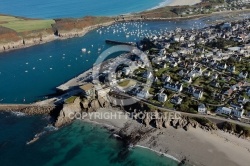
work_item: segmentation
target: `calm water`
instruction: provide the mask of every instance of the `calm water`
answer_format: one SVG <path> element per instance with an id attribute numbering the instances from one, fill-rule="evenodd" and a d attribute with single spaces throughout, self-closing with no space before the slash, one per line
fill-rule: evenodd
<path id="1" fill-rule="evenodd" d="M 2 103 L 22 103 L 24 98 L 30 103 L 43 98 L 43 96 L 54 92 L 55 87 L 71 78 L 92 67 L 101 51 L 97 49 L 104 50 L 111 46 L 105 44 L 104 39 L 110 39 L 124 41 L 137 41 L 147 34 L 155 34 L 178 27 L 182 27 L 205 26 L 202 20 L 198 21 L 192 20 L 193 21 L 171 22 L 155 22 L 119 24 L 92 31 L 83 37 L 53 42 L 16 51 L 0 54 L 0 99 Z M 177 165 L 176 161 L 161 156 L 151 151 L 145 149 L 137 148 L 131 151 L 124 151 L 123 145 L 119 142 L 113 139 L 109 138 L 110 136 L 104 129 L 88 124 L 77 122 L 58 131 L 43 135 L 41 139 L 35 143 L 29 146 L 24 145 L 28 140 L 32 139 L 35 134 L 42 132 L 49 121 L 43 117 L 17 117 L 6 114 L 0 114 L 0 157 L 1 165 L 41 165 L 91 165 L 95 166 L 104 165 L 140 165 L 144 166 L 161 165 L 166 165 L 173 166 Z M 82 47 L 91 50 L 91 54 L 85 54 L 81 52 Z M 98 33 L 102 30 L 102 34 Z"/>
<path id="2" fill-rule="evenodd" d="M 137 41 L 147 34 L 154 34 L 177 28 L 175 27 L 191 28 L 204 27 L 206 18 L 205 19 L 194 20 L 175 22 L 151 22 L 141 23 L 119 24 L 104 28 L 98 31 L 94 30 L 83 37 L 53 42 L 16 51 L 0 54 L 0 102 L 5 103 L 22 103 L 24 98 L 28 102 L 33 102 L 42 98 L 46 95 L 55 92 L 54 88 L 69 79 L 92 67 L 101 51 L 111 46 L 105 44 L 104 39 L 110 39 L 124 41 Z M 37 142 L 29 146 L 25 144 L 28 140 L 32 139 L 35 134 L 43 131 L 47 131 L 46 127 L 49 122 L 48 117 L 38 116 L 30 116 L 19 117 L 6 113 L 0 113 L 0 157 L 1 165 L 7 166 L 20 165 L 98 165 L 141 165 L 145 166 L 160 165 L 165 165 L 174 166 L 178 164 L 175 161 L 161 156 L 148 150 L 137 148 L 131 151 L 125 151 L 122 143 L 110 138 L 110 134 L 100 127 L 80 122 L 76 122 L 71 125 L 56 131 L 44 134 Z M 3 3 L 17 5 L 25 1 L 19 1 L 15 4 L 5 1 L 0 1 L 0 11 L 6 10 L 11 7 L 3 8 Z M 90 50 L 91 54 L 84 54 L 80 51 L 83 48 Z M 33 17 L 42 17 L 38 13 Z M 102 34 L 98 33 L 102 30 Z M 125 36 L 129 34 L 129 38 Z"/>
<path id="3" fill-rule="evenodd" d="M 85 71 L 92 67 L 100 53 L 111 45 L 105 44 L 105 39 L 110 39 L 124 41 L 138 41 L 147 33 L 152 34 L 156 34 L 161 31 L 173 29 L 176 27 L 193 27 L 193 23 L 197 26 L 204 26 L 204 20 L 190 20 L 192 21 L 168 22 L 152 22 L 140 23 L 118 24 L 108 28 L 101 29 L 102 34 L 99 34 L 96 30 L 92 31 L 83 37 L 60 41 L 56 41 L 33 47 L 0 54 L 0 103 L 22 103 L 25 98 L 25 102 L 33 102 L 44 98 L 44 96 L 55 92 L 54 88 L 59 85 L 84 71 Z M 83 47 L 92 52 L 89 54 L 80 52 Z M 128 38 L 126 38 L 126 34 L 130 32 L 131 33 Z M 112 32 L 116 29 L 116 33 Z M 97 50 L 101 48 L 101 52 Z"/>
<path id="4" fill-rule="evenodd" d="M 177 166 L 177 162 L 161 156 L 149 150 L 138 148 L 129 151 L 125 149 L 122 143 L 114 139 L 103 129 L 95 125 L 76 121 L 71 125 L 61 129 L 58 131 L 52 131 L 51 133 L 43 135 L 38 141 L 27 146 L 25 142 L 29 140 L 38 132 L 44 131 L 49 119 L 45 117 L 18 117 L 5 113 L 0 113 L 0 157 L 1 165 L 6 166 L 24 165 L 51 166 L 51 165 L 58 166 L 64 165 L 69 166 L 77 165 L 96 166 L 106 166 L 110 165 L 119 166 L 124 166 L 126 165 L 131 166 L 135 165 L 152 166 L 152 165 L 163 166 L 169 165 L 170 166 Z"/>
<path id="5" fill-rule="evenodd" d="M 10 0 L 12 1 L 4 0 L 0 0 L 0 13 L 29 17 L 34 18 L 53 18 L 72 17 L 77 18 L 75 17 L 80 17 L 89 15 L 100 16 L 100 15 L 105 16 L 110 16 L 114 15 L 125 14 L 133 12 L 137 12 L 145 10 L 150 9 L 157 6 L 161 6 L 168 3 L 173 0 L 136 0 L 138 1 L 130 0 L 71 0 L 42 0 L 44 1 L 38 0 Z"/>

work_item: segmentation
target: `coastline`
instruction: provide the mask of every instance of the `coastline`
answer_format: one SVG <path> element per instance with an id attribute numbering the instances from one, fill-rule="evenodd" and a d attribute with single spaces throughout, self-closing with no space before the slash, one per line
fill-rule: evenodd
<path id="1" fill-rule="evenodd" d="M 186 1 L 180 0 L 173 0 L 172 2 L 167 4 L 167 6 L 180 6 L 189 5 L 193 5 L 199 3 L 203 2 L 201 1 L 203 0 L 184 0 Z"/>
<path id="2" fill-rule="evenodd" d="M 137 147 L 150 150 L 160 155 L 164 155 L 163 156 L 171 159 L 176 161 L 180 163 L 181 161 L 174 157 L 166 153 L 163 153 L 155 150 L 147 147 L 145 146 L 139 145 L 135 145 L 135 147 Z"/>
<path id="3" fill-rule="evenodd" d="M 112 22 L 108 22 L 100 24 L 90 26 L 86 27 L 81 30 L 64 32 L 65 33 L 61 33 L 61 36 L 49 35 L 40 40 L 40 38 L 35 38 L 28 40 L 27 44 L 23 45 L 23 40 L 18 41 L 5 44 L 1 44 L 0 42 L 0 53 L 8 52 L 11 51 L 26 48 L 34 46 L 51 42 L 57 40 L 64 40 L 76 37 L 81 37 L 88 33 L 89 32 L 96 29 L 97 28 L 103 26 L 103 27 L 108 26 L 109 26 L 115 23 L 115 21 L 110 21 Z M 8 50 L 4 50 L 3 47 L 11 44 L 10 48 Z"/>
<path id="4" fill-rule="evenodd" d="M 229 135 L 224 136 L 222 132 L 216 133 L 209 133 L 204 131 L 199 128 L 197 133 L 197 129 L 193 130 L 187 132 L 183 130 L 178 130 L 177 134 L 175 133 L 177 130 L 172 128 L 167 129 L 163 129 L 150 134 L 150 138 L 158 139 L 160 144 L 152 147 L 150 147 L 150 140 L 143 140 L 139 142 L 136 146 L 137 147 L 148 149 L 159 154 L 162 154 L 167 157 L 179 161 L 187 158 L 188 162 L 200 165 L 210 165 L 211 158 L 206 157 L 211 153 L 216 153 L 211 155 L 216 159 L 212 161 L 216 163 L 214 164 L 226 165 L 230 166 L 230 162 L 233 165 L 243 165 L 250 162 L 249 160 L 245 161 L 239 161 L 244 154 L 242 154 L 242 150 L 247 150 L 247 152 L 250 152 L 249 148 L 244 149 L 241 142 L 236 142 L 240 140 L 228 141 L 228 138 L 232 140 L 237 137 L 233 135 Z M 47 40 L 43 39 L 43 41 L 37 44 L 32 45 L 28 45 L 24 47 L 15 48 L 8 51 L 24 48 L 49 42 L 56 40 L 62 40 L 70 38 L 83 36 L 90 31 L 95 29 L 99 26 L 108 26 L 116 22 L 114 21 L 111 22 L 102 24 L 100 24 L 84 28 L 82 31 L 74 32 L 68 32 L 62 33 L 63 37 L 53 39 L 49 37 Z M 197 146 L 194 154 L 187 153 L 173 146 L 178 144 L 178 142 L 183 142 L 184 146 L 189 143 L 193 146 Z M 209 144 L 204 147 L 209 148 L 206 152 L 199 149 L 199 144 L 202 148 L 205 143 L 201 141 L 202 142 L 192 142 L 192 139 L 188 140 L 190 141 L 185 140 L 186 136 L 192 138 L 198 139 L 204 139 L 205 142 Z M 115 127 L 118 129 L 123 127 L 111 126 L 118 122 L 109 122 L 111 124 L 104 124 L 108 122 L 101 122 L 92 122 L 101 125 L 105 125 L 103 126 L 109 128 Z M 177 18 L 165 18 L 167 19 L 161 18 L 154 18 L 156 19 L 151 18 L 152 19 L 144 21 L 158 21 L 173 20 Z M 221 156 L 227 160 L 221 163 L 218 163 L 220 159 L 216 158 L 216 156 Z M 194 18 L 205 17 L 210 15 L 199 15 L 191 17 Z M 216 147 L 210 147 L 214 140 L 217 141 Z M 223 143 L 229 143 L 232 149 L 228 150 L 229 147 L 224 145 Z M 170 154 L 166 153 L 162 153 L 162 147 L 166 149 L 165 151 L 169 152 Z M 167 139 L 175 143 L 169 143 L 164 144 Z M 208 137 L 211 136 L 213 141 L 208 140 L 204 137 Z M 167 135 L 169 131 L 173 131 L 172 135 Z M 178 19 L 191 19 L 190 18 L 183 17 Z M 161 137 L 161 132 L 164 132 L 164 137 Z M 191 149 L 185 148 L 181 147 L 181 149 L 185 149 L 189 150 Z M 202 135 L 202 138 L 198 138 L 198 136 Z M 180 139 L 176 142 L 175 138 Z M 249 141 L 246 145 L 247 146 L 249 145 Z M 120 121 L 118 123 L 117 125 L 120 125 Z M 229 158 L 233 155 L 232 159 Z M 172 144 L 171 148 L 169 144 Z M 242 157 L 245 159 L 248 157 Z M 204 160 L 198 160 L 202 158 Z M 217 15 L 213 13 L 212 14 Z"/>
<path id="5" fill-rule="evenodd" d="M 215 16 L 219 14 L 223 15 L 231 13 L 236 14 L 244 13 L 246 12 L 250 12 L 250 9 L 245 9 L 243 10 L 229 11 L 215 12 L 208 14 L 200 14 L 181 17 L 157 17 L 143 18 L 139 17 L 140 13 L 125 15 L 123 20 L 111 21 L 110 21 L 103 23 L 98 24 L 85 27 L 80 30 L 78 29 L 72 29 L 68 31 L 64 31 L 60 32 L 60 36 L 57 36 L 53 34 L 51 34 L 43 36 L 42 40 L 41 41 L 40 37 L 29 39 L 28 39 L 25 45 L 23 44 L 23 40 L 21 40 L 14 42 L 4 43 L 0 43 L 0 54 L 2 53 L 11 51 L 30 47 L 38 45 L 43 44 L 57 40 L 63 40 L 76 37 L 81 37 L 93 30 L 103 26 L 109 26 L 118 22 L 142 21 L 162 21 L 181 20 L 196 19 L 206 17 Z M 3 49 L 3 47 L 9 48 L 7 49 Z M 114 16 L 113 19 L 115 18 Z"/>
<path id="6" fill-rule="evenodd" d="M 191 128 L 190 130 L 186 131 L 182 129 L 176 129 L 170 126 L 171 127 L 160 129 L 156 129 L 152 127 L 147 127 L 129 118 L 125 120 L 123 116 L 122 120 L 110 119 L 84 119 L 83 121 L 100 125 L 114 133 L 119 135 L 120 131 L 122 131 L 127 134 L 133 133 L 134 131 L 139 130 L 137 131 L 143 130 L 147 131 L 146 136 L 143 136 L 135 145 L 135 147 L 143 148 L 148 149 L 158 154 L 179 162 L 184 162 L 191 165 L 201 165 L 205 166 L 214 165 L 242 166 L 246 166 L 250 161 L 248 157 L 250 153 L 250 140 L 238 138 L 234 135 L 218 130 L 210 131 L 206 131 L 200 128 Z M 118 110 L 105 109 L 101 109 L 97 111 L 99 112 L 116 111 Z M 124 127 L 120 127 L 122 123 Z"/>

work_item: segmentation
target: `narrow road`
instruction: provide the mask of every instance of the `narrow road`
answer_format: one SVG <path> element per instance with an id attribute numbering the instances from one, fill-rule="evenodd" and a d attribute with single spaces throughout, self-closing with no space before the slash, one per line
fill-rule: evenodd
<path id="1" fill-rule="evenodd" d="M 208 115 L 196 114 L 188 113 L 174 110 L 165 108 L 164 107 L 160 107 L 150 103 L 147 101 L 143 99 L 139 99 L 133 96 L 131 96 L 127 94 L 121 92 L 117 92 L 116 91 L 117 95 L 121 95 L 122 96 L 131 98 L 139 102 L 141 102 L 145 104 L 149 105 L 161 110 L 173 112 L 177 112 L 183 115 L 193 117 L 202 117 L 207 118 L 218 121 L 229 122 L 240 125 L 247 127 L 250 127 L 250 124 L 245 123 L 238 121 L 230 119 L 226 119 L 221 117 Z"/>

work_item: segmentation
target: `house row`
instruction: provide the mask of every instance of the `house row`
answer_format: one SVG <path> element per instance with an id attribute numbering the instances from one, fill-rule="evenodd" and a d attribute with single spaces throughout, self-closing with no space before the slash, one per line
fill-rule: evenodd
<path id="1" fill-rule="evenodd" d="M 244 109 L 240 108 L 232 108 L 222 107 L 218 107 L 216 111 L 216 113 L 220 114 L 231 115 L 236 116 L 234 117 L 240 118 L 242 117 L 244 113 Z"/>

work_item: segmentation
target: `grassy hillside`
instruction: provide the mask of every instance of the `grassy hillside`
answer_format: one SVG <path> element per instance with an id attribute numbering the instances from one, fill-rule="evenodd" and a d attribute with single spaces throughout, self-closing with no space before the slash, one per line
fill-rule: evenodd
<path id="1" fill-rule="evenodd" d="M 49 28 L 51 28 L 51 24 L 53 24 L 56 22 L 53 20 L 42 20 L 28 19 L 16 17 L 10 16 L 6 16 L 0 15 L 0 26 L 8 28 L 13 30 L 17 32 L 32 31 L 37 30 L 41 30 Z"/>

